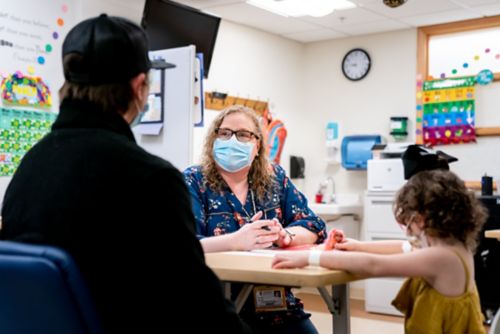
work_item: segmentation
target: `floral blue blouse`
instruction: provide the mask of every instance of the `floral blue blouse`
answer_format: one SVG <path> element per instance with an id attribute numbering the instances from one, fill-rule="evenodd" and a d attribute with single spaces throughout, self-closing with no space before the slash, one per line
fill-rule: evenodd
<path id="1" fill-rule="evenodd" d="M 198 238 L 214 236 L 235 232 L 242 226 L 251 221 L 251 217 L 259 211 L 263 212 L 263 219 L 270 219 L 277 218 L 284 227 L 301 226 L 317 234 L 317 243 L 322 243 L 327 235 L 324 221 L 314 214 L 307 206 L 307 200 L 303 194 L 298 191 L 286 175 L 282 167 L 278 165 L 273 165 L 275 177 L 275 182 L 273 186 L 271 199 L 265 202 L 258 199 L 250 188 L 244 206 L 227 186 L 222 192 L 215 191 L 207 187 L 200 166 L 189 167 L 184 172 L 184 177 L 191 195 L 193 212 L 195 217 Z M 303 312 L 303 303 L 291 293 L 291 288 L 286 288 L 286 295 L 287 311 L 280 311 L 255 313 L 252 307 L 253 303 L 252 298 L 248 299 L 240 315 L 250 324 L 255 322 L 266 323 L 270 326 L 283 324 L 293 318 L 299 320 L 307 319 L 310 315 Z"/>
<path id="2" fill-rule="evenodd" d="M 273 165 L 276 181 L 273 187 L 271 200 L 266 202 L 259 201 L 252 190 L 248 191 L 247 198 L 243 206 L 228 187 L 221 193 L 207 188 L 201 170 L 200 166 L 189 167 L 183 173 L 192 198 L 192 207 L 197 227 L 198 238 L 220 235 L 237 231 L 242 226 L 250 221 L 251 217 L 259 211 L 263 212 L 263 219 L 277 218 L 284 227 L 301 226 L 318 235 L 317 243 L 322 243 L 326 236 L 325 223 L 308 208 L 306 198 L 293 184 L 286 175 L 282 167 L 278 165 Z"/>

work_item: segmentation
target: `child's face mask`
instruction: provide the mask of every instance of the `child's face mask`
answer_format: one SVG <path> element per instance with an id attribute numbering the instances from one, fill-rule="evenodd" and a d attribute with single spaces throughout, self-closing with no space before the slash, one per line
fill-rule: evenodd
<path id="1" fill-rule="evenodd" d="M 414 235 L 412 232 L 410 225 L 414 223 L 415 221 L 415 217 L 410 218 L 410 222 L 407 226 L 407 236 L 409 237 L 409 241 L 413 248 L 425 248 L 429 247 L 429 244 L 426 235 L 425 231 L 422 229 L 418 235 Z"/>
<path id="2" fill-rule="evenodd" d="M 420 234 L 416 236 L 412 235 L 408 235 L 410 244 L 411 244 L 413 248 L 425 248 L 429 247 L 429 244 L 426 236 L 425 231 L 422 230 Z"/>

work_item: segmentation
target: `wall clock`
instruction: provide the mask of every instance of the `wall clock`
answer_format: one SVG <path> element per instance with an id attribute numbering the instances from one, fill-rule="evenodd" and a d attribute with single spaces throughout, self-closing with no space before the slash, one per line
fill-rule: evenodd
<path id="1" fill-rule="evenodd" d="M 371 65 L 371 60 L 369 54 L 365 50 L 358 48 L 349 51 L 344 57 L 342 61 L 342 71 L 346 78 L 353 81 L 357 81 L 363 79 L 368 73 L 370 69 Z"/>

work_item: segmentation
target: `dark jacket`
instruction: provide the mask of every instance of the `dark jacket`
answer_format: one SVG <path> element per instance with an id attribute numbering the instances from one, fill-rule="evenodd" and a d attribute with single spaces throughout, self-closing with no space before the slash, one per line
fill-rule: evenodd
<path id="1" fill-rule="evenodd" d="M 106 333 L 167 333 L 177 326 L 172 324 L 186 318 L 186 313 L 195 321 L 179 324 L 184 333 L 192 333 L 201 328 L 209 333 L 242 333 L 243 326 L 231 305 L 224 299 L 218 279 L 205 264 L 202 248 L 195 235 L 189 195 L 180 172 L 168 162 L 148 153 L 137 145 L 128 124 L 118 113 L 106 113 L 95 105 L 85 101 L 64 100 L 51 132 L 27 153 L 10 183 L 5 196 L 2 209 L 3 227 L 0 238 L 24 242 L 60 246 L 74 257 L 88 284 Z"/>

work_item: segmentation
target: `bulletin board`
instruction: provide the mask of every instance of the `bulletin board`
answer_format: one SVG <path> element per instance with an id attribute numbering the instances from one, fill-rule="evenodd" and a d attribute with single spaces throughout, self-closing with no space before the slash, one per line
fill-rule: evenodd
<path id="1" fill-rule="evenodd" d="M 80 14 L 80 0 L 0 0 L 0 177 L 12 175 L 26 152 L 47 133 L 56 117 L 59 103 L 57 93 L 63 82 L 61 55 L 61 49 L 64 36 L 75 23 Z M 1 187 L 8 182 L 2 179 Z M 0 189 L 2 194 L 6 189 Z"/>
<path id="2" fill-rule="evenodd" d="M 423 143 L 431 146 L 438 145 L 454 144 L 476 142 L 475 127 L 475 90 L 474 86 L 476 82 L 475 76 L 469 77 L 427 81 L 423 83 L 422 101 L 423 109 L 423 116 L 416 122 L 422 127 L 421 132 L 423 136 Z"/>

